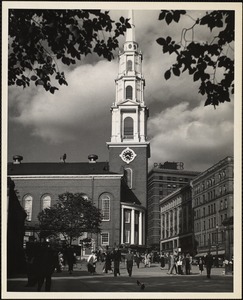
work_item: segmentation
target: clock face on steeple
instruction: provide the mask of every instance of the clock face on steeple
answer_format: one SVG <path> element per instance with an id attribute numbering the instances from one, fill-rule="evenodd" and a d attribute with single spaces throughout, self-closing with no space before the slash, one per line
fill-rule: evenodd
<path id="1" fill-rule="evenodd" d="M 119 156 L 120 156 L 122 160 L 128 164 L 135 159 L 136 155 L 136 154 L 133 150 L 128 147 L 127 148 L 123 150 Z"/>

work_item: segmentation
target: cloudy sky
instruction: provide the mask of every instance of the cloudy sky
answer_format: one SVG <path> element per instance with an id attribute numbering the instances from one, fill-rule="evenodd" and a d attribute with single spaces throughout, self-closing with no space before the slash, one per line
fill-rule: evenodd
<path id="1" fill-rule="evenodd" d="M 94 153 L 99 156 L 99 161 L 108 161 L 108 153 L 106 142 L 110 141 L 111 129 L 110 105 L 114 102 L 115 92 L 115 81 L 118 71 L 117 51 L 115 55 L 115 59 L 111 62 L 97 58 L 95 54 L 84 59 L 71 70 L 61 64 L 60 66 L 65 72 L 69 86 L 63 86 L 53 95 L 33 86 L 24 90 L 18 87 L 10 87 L 8 93 L 8 161 L 12 161 L 12 156 L 18 154 L 24 156 L 24 162 L 58 162 L 62 154 L 67 153 L 67 162 L 75 162 L 86 161 L 89 154 Z M 205 12 L 200 10 L 188 12 L 191 17 L 185 16 L 182 23 L 167 25 L 163 22 L 158 20 L 159 10 L 135 10 L 134 15 L 136 30 L 136 39 L 143 54 L 143 74 L 146 80 L 145 95 L 145 101 L 150 111 L 148 126 L 149 139 L 151 144 L 151 157 L 149 161 L 150 168 L 154 162 L 177 161 L 184 162 L 184 169 L 202 171 L 229 155 L 233 155 L 234 109 L 234 101 L 220 105 L 217 109 L 211 107 L 204 107 L 205 98 L 198 94 L 198 86 L 186 73 L 179 77 L 173 77 L 167 82 L 164 78 L 164 73 L 174 61 L 175 57 L 163 54 L 161 48 L 156 42 L 156 38 L 170 36 L 179 41 L 182 27 L 189 27 L 192 23 L 191 16 L 195 19 Z M 207 39 L 208 31 L 203 28 L 195 29 L 195 37 L 198 41 Z M 118 19 L 120 15 L 127 16 L 127 10 L 110 12 L 113 19 Z M 125 41 L 121 39 L 120 49 Z"/>

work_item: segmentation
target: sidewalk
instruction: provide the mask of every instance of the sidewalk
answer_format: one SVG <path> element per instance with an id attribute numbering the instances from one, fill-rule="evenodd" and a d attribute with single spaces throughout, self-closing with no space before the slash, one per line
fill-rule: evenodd
<path id="1" fill-rule="evenodd" d="M 128 276 L 124 263 L 121 264 L 120 270 L 121 276 L 115 277 L 113 273 L 106 274 L 102 272 L 103 263 L 98 263 L 96 270 L 97 274 L 93 275 L 89 274 L 85 264 L 75 266 L 73 274 L 69 274 L 66 268 L 62 273 L 54 273 L 52 283 L 52 292 L 136 292 L 141 292 L 140 286 L 137 285 L 137 280 L 145 284 L 145 288 L 142 292 L 233 292 L 233 276 L 223 275 L 223 268 L 213 268 L 211 279 L 206 279 L 206 272 L 205 270 L 201 276 L 197 266 L 192 266 L 192 275 L 167 275 L 168 268 L 162 270 L 158 264 L 154 264 L 149 268 L 144 268 L 143 263 L 139 269 L 134 264 L 132 277 Z M 22 276 L 18 278 L 13 278 L 8 280 L 8 291 L 29 292 L 35 292 L 37 287 L 25 287 L 27 280 L 26 276 Z"/>

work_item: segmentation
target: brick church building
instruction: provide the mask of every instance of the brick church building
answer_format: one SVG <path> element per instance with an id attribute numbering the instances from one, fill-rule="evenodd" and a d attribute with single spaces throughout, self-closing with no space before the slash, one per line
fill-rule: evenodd
<path id="1" fill-rule="evenodd" d="M 24 163 L 23 157 L 19 155 L 13 156 L 13 162 L 8 163 L 8 175 L 14 182 L 20 203 L 28 215 L 25 222 L 28 226 L 25 232 L 25 239 L 37 234 L 33 228 L 38 228 L 38 213 L 43 209 L 51 206 L 58 200 L 58 195 L 66 192 L 75 193 L 81 193 L 101 209 L 102 215 L 101 233 L 96 236 L 92 236 L 95 248 L 125 244 L 132 245 L 145 245 L 146 238 L 145 233 L 147 194 L 148 159 L 150 155 L 150 145 L 147 139 L 147 126 L 148 110 L 144 101 L 144 89 L 145 83 L 142 72 L 142 53 L 138 49 L 138 45 L 135 40 L 134 26 L 127 30 L 123 51 L 119 55 L 119 68 L 118 75 L 115 81 L 116 89 L 115 100 L 111 107 L 111 119 L 112 123 L 111 138 L 107 145 L 109 153 L 109 162 L 99 162 L 97 155 L 91 154 L 86 162 L 69 163 L 65 161 L 65 156 L 60 162 L 46 163 Z"/>

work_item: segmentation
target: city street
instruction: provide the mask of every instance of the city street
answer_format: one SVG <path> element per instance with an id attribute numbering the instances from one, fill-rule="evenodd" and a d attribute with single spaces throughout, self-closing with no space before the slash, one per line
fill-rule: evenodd
<path id="1" fill-rule="evenodd" d="M 102 272 L 103 263 L 98 263 L 96 269 L 97 273 L 94 275 L 90 275 L 87 271 L 85 264 L 79 265 L 79 264 L 74 268 L 74 272 L 70 275 L 66 268 L 60 273 L 54 273 L 52 283 L 52 292 L 110 292 L 114 293 L 129 292 L 141 292 L 145 293 L 158 292 L 194 292 L 206 293 L 217 292 L 233 292 L 233 276 L 223 274 L 224 268 L 213 268 L 211 279 L 206 279 L 206 270 L 204 270 L 203 275 L 199 274 L 198 266 L 192 266 L 192 271 L 191 275 L 167 275 L 167 268 L 162 271 L 158 264 L 152 264 L 150 268 L 144 268 L 144 264 L 141 264 L 139 269 L 134 264 L 132 277 L 129 277 L 125 268 L 125 264 L 121 263 L 120 272 L 121 270 L 121 275 L 115 278 L 112 273 L 106 274 Z M 37 287 L 25 287 L 28 279 L 24 276 L 21 277 L 8 279 L 8 291 L 21 292 L 35 292 Z M 145 285 L 145 289 L 143 291 L 137 284 L 137 280 Z"/>

